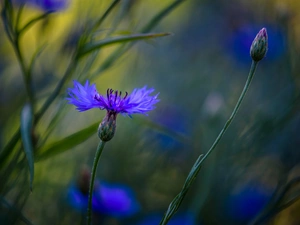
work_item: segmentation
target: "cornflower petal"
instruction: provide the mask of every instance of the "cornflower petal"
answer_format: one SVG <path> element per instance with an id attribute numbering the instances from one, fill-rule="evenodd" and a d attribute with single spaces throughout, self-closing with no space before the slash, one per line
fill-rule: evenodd
<path id="1" fill-rule="evenodd" d="M 70 102 L 68 103 L 71 104 L 75 105 L 77 110 L 81 112 L 84 111 L 88 110 L 92 108 L 98 108 L 103 109 L 105 108 L 105 104 L 100 100 L 97 98 L 100 96 L 96 89 L 95 84 L 89 85 L 89 81 L 86 81 L 85 85 L 83 86 L 78 82 L 74 80 L 73 82 L 74 84 L 74 88 L 68 88 L 69 98 L 66 99 Z"/>
<path id="2" fill-rule="evenodd" d="M 88 110 L 92 108 L 98 108 L 102 110 L 106 109 L 107 113 L 116 115 L 120 113 L 121 114 L 131 116 L 131 114 L 138 114 L 136 113 L 145 114 L 154 109 L 157 102 L 159 102 L 158 95 L 150 96 L 150 94 L 154 92 L 154 88 L 147 89 L 147 85 L 139 89 L 134 89 L 130 95 L 126 92 L 123 96 L 121 92 L 112 90 L 108 88 L 106 96 L 100 95 L 96 89 L 95 84 L 90 85 L 88 80 L 83 87 L 78 81 L 74 81 L 74 88 L 69 88 L 68 91 L 70 97 L 66 99 L 68 100 L 70 104 L 74 104 L 77 108 L 78 111 L 84 111 Z"/>
<path id="3" fill-rule="evenodd" d="M 147 86 L 142 87 L 144 88 L 138 89 L 134 89 L 132 93 L 128 98 L 126 102 L 126 104 L 124 104 L 123 110 L 124 112 L 129 114 L 130 115 L 136 113 L 146 114 L 147 112 L 152 110 L 156 107 L 153 106 L 160 101 L 157 99 L 158 95 L 158 94 L 154 96 L 150 96 L 151 93 L 155 91 L 154 90 L 153 88 L 147 90 Z"/>

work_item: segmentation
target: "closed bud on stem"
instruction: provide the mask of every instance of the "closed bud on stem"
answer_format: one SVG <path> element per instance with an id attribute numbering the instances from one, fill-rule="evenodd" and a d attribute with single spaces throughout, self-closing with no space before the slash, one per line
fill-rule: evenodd
<path id="1" fill-rule="evenodd" d="M 266 28 L 262 28 L 258 33 L 252 43 L 250 50 L 250 54 L 253 60 L 257 62 L 263 59 L 265 56 L 267 52 L 268 46 L 268 39 L 267 32 Z"/>
<path id="2" fill-rule="evenodd" d="M 110 141 L 113 137 L 115 133 L 116 127 L 116 120 L 117 114 L 113 112 L 108 111 L 105 117 L 101 123 L 100 124 L 98 130 L 98 135 L 100 139 L 104 142 Z"/>

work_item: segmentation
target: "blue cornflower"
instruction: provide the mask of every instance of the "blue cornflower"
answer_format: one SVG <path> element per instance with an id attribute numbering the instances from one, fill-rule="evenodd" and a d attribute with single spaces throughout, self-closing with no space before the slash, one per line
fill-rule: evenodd
<path id="1" fill-rule="evenodd" d="M 96 180 L 96 184 L 94 188 L 94 194 L 92 200 L 93 211 L 99 214 L 116 218 L 129 217 L 137 213 L 140 209 L 140 204 L 135 194 L 133 189 L 128 186 L 124 184 L 114 183 L 109 183 L 104 181 L 100 181 Z M 81 212 L 85 211 L 88 205 L 88 201 L 89 183 L 91 178 L 91 174 L 89 168 L 83 167 L 80 171 L 79 176 L 76 183 L 72 182 L 68 189 L 66 199 L 69 205 L 76 210 Z"/>
<path id="2" fill-rule="evenodd" d="M 176 214 L 169 222 L 168 224 L 171 225 L 195 225 L 195 216 L 192 214 L 188 212 L 184 212 L 182 213 Z M 163 216 L 163 214 L 155 213 L 156 214 L 151 214 L 145 217 L 140 221 L 135 225 L 148 225 L 159 224 Z"/>
<path id="3" fill-rule="evenodd" d="M 125 217 L 129 217 L 137 213 L 140 209 L 140 205 L 138 201 L 135 196 L 135 194 L 130 187 L 123 184 L 113 184 L 101 181 L 99 187 L 95 191 L 95 202 L 93 202 L 94 205 L 100 213 L 117 218 Z"/>
<path id="4" fill-rule="evenodd" d="M 93 210 L 97 213 L 104 215 L 109 216 L 116 218 L 129 217 L 137 213 L 140 209 L 140 205 L 134 194 L 133 190 L 128 186 L 121 184 L 110 184 L 106 182 L 102 181 L 95 186 L 94 194 L 95 194 L 92 200 Z M 83 192 L 77 184 L 71 184 L 67 192 L 67 196 L 66 200 L 71 207 L 78 211 L 83 212 L 86 210 L 88 203 L 88 194 Z"/>
<path id="5" fill-rule="evenodd" d="M 116 118 L 119 113 L 121 114 L 130 116 L 137 113 L 144 114 L 154 109 L 154 105 L 158 102 L 158 94 L 151 96 L 150 95 L 154 90 L 153 88 L 147 89 L 146 85 L 140 89 L 134 89 L 130 96 L 126 91 L 123 97 L 121 92 L 110 89 L 107 90 L 106 96 L 100 95 L 97 90 L 95 84 L 90 85 L 88 79 L 83 87 L 78 81 L 74 81 L 74 88 L 69 88 L 68 90 L 69 96 L 68 100 L 70 104 L 76 105 L 78 111 L 82 112 L 94 108 L 98 108 L 102 110 L 106 109 L 107 113 L 106 116 L 100 125 L 98 130 L 98 134 L 101 140 L 105 141 L 109 141 L 113 136 L 115 131 L 116 125 Z"/>
<path id="6" fill-rule="evenodd" d="M 45 11 L 53 11 L 53 12 L 62 10 L 66 8 L 68 4 L 68 0 L 16 0 L 13 2 L 16 2 L 18 4 L 27 4 L 38 7 L 39 8 Z"/>
<path id="7" fill-rule="evenodd" d="M 105 96 L 99 94 L 94 84 L 90 85 L 88 79 L 83 87 L 78 81 L 74 81 L 74 88 L 68 88 L 70 98 L 66 98 L 68 99 L 70 104 L 74 104 L 80 112 L 88 110 L 94 108 L 98 108 L 102 110 L 106 109 L 110 114 L 116 114 L 120 113 L 129 115 L 139 113 L 144 114 L 150 110 L 154 109 L 154 105 L 159 101 L 157 98 L 158 94 L 154 96 L 149 95 L 155 90 L 152 88 L 148 90 L 146 86 L 140 89 L 134 89 L 130 95 L 126 92 L 123 98 L 122 96 L 122 92 L 115 91 L 111 89 L 107 89 L 107 95 Z"/>
<path id="8" fill-rule="evenodd" d="M 248 184 L 240 189 L 237 193 L 234 193 L 228 196 L 227 202 L 229 207 L 227 207 L 227 211 L 230 217 L 236 221 L 239 221 L 245 223 L 253 218 L 258 215 L 260 211 L 264 208 L 270 199 L 272 194 L 268 191 L 262 186 L 258 185 Z"/>
<path id="9" fill-rule="evenodd" d="M 68 1 L 64 0 L 37 0 L 36 2 L 37 6 L 41 8 L 46 11 L 57 11 L 65 9 L 68 4 Z"/>
<path id="10" fill-rule="evenodd" d="M 76 210 L 83 212 L 86 210 L 88 203 L 88 193 L 83 193 L 81 189 L 75 184 L 71 184 L 68 189 L 66 199 L 69 205 L 75 209 Z M 92 201 L 93 208 L 96 212 L 98 210 L 97 206 L 99 205 L 94 197 Z"/>

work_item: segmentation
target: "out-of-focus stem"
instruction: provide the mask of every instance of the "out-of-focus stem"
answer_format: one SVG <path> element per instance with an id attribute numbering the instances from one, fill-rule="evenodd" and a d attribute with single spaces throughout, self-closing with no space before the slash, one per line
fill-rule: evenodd
<path id="1" fill-rule="evenodd" d="M 7 9 L 4 8 L 2 12 L 2 19 L 4 23 L 6 28 L 5 30 L 8 37 L 13 47 L 19 63 L 24 80 L 25 87 L 29 100 L 33 107 L 34 105 L 34 97 L 33 90 L 31 86 L 31 82 L 29 74 L 29 70 L 26 67 L 25 63 L 20 47 L 20 43 L 18 27 L 19 22 L 23 7 L 20 8 L 17 17 L 16 25 L 14 27 L 13 22 L 13 9 L 10 3 L 6 2 L 5 6 Z"/>
<path id="2" fill-rule="evenodd" d="M 206 160 L 206 159 L 215 148 L 219 142 L 229 126 L 237 113 L 244 98 L 248 90 L 254 75 L 258 62 L 254 61 L 252 61 L 252 63 L 251 68 L 249 73 L 248 78 L 245 85 L 243 90 L 230 117 L 227 121 L 213 144 L 206 154 L 203 157 L 200 161 L 199 164 Z"/>
<path id="3" fill-rule="evenodd" d="M 66 81 L 67 81 L 74 70 L 76 65 L 76 61 L 75 59 L 71 59 L 71 61 L 64 75 L 57 85 L 53 92 L 51 94 L 47 99 L 40 109 L 36 114 L 35 119 L 35 123 L 36 123 L 40 120 L 43 115 L 47 110 L 52 103 L 59 94 Z"/>
<path id="4" fill-rule="evenodd" d="M 24 59 L 20 49 L 19 39 L 19 35 L 17 34 L 16 33 L 15 38 L 13 44 L 16 55 L 24 78 L 24 81 L 26 90 L 29 100 L 29 101 L 34 108 L 34 95 L 32 86 L 29 71 L 26 67 Z"/>

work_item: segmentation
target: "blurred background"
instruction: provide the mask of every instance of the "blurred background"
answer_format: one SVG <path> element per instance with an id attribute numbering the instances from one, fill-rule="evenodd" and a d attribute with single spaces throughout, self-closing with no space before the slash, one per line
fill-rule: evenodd
<path id="1" fill-rule="evenodd" d="M 72 79 L 95 83 L 99 92 L 104 94 L 107 88 L 130 92 L 135 88 L 144 86 L 153 87 L 161 100 L 148 116 L 136 115 L 131 118 L 118 116 L 116 136 L 106 145 L 99 163 L 93 203 L 94 213 L 93 218 L 94 224 L 113 225 L 147 225 L 158 224 L 169 203 L 178 193 L 199 154 L 206 153 L 229 117 L 244 86 L 251 64 L 249 53 L 251 42 L 262 27 L 266 27 L 269 38 L 269 48 L 266 58 L 260 62 L 249 91 L 236 117 L 221 141 L 202 168 L 195 182 L 172 221 L 171 225 L 249 224 L 300 225 L 299 181 L 300 173 L 300 63 L 300 2 L 295 0 L 211 1 L 205 0 L 197 1 L 121 0 L 116 4 L 93 34 L 91 40 L 100 40 L 130 34 L 171 32 L 170 36 L 114 45 L 95 51 L 72 64 L 74 69 L 55 99 L 31 132 L 34 149 L 35 170 L 32 193 L 30 192 L 28 166 L 20 137 L 12 148 L 6 148 L 20 125 L 21 110 L 28 99 L 20 64 L 5 30 L 5 4 L 1 5 L 2 15 L 0 43 L 0 196 L 0 224 L 85 224 L 89 174 L 98 142 L 97 127 L 105 115 L 104 111 L 95 109 L 80 113 L 66 101 L 67 89 L 73 86 Z M 40 108 L 61 80 L 72 61 L 80 35 L 102 16 L 113 1 L 56 0 L 22 0 L 8 1 L 15 16 L 21 7 L 20 26 L 47 11 L 53 12 L 31 26 L 20 37 L 20 48 L 26 65 L 30 65 L 33 55 L 37 56 L 31 70 L 31 88 L 35 97 L 36 109 Z"/>

